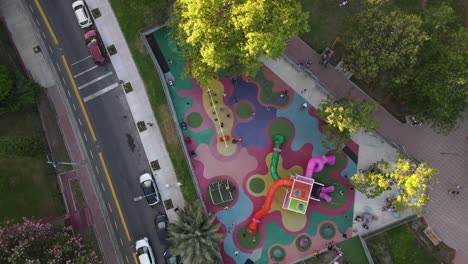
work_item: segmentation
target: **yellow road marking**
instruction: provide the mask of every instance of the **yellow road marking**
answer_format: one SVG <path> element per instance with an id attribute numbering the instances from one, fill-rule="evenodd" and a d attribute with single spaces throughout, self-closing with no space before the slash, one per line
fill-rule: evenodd
<path id="1" fill-rule="evenodd" d="M 69 78 L 71 82 L 76 96 L 81 108 L 82 109 L 85 120 L 89 128 L 92 137 L 95 142 L 96 140 L 96 136 L 93 128 L 90 122 L 88 114 L 84 106 L 83 101 L 79 93 L 79 91 L 76 84 L 70 69 L 68 65 L 68 63 L 64 55 L 62 55 L 62 60 L 66 70 L 69 76 Z"/>
<path id="2" fill-rule="evenodd" d="M 137 257 L 135 253 L 133 253 L 133 257 L 136 264 L 138 264 L 139 263 Z"/>
<path id="3" fill-rule="evenodd" d="M 106 189 L 105 188 L 104 184 L 102 183 L 101 182 L 101 187 L 104 192 L 105 192 Z"/>
<path id="4" fill-rule="evenodd" d="M 48 28 L 49 32 L 50 33 L 55 44 L 58 45 L 58 41 L 56 36 L 50 25 L 50 24 L 39 2 L 39 0 L 35 0 L 35 3 L 45 23 L 47 28 Z"/>
<path id="5" fill-rule="evenodd" d="M 85 141 L 88 141 L 87 137 L 85 132 L 83 132 L 83 134 Z"/>
<path id="6" fill-rule="evenodd" d="M 121 219 L 122 224 L 127 237 L 128 241 L 131 241 L 131 238 L 128 230 L 127 225 L 122 212 L 121 209 L 121 208 L 114 190 L 113 184 L 110 177 L 102 152 L 98 152 L 99 155 L 107 181 L 110 189 L 118 212 Z"/>

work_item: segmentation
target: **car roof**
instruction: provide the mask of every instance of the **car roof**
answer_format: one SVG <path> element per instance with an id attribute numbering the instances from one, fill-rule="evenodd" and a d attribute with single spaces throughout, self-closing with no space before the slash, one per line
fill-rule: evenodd
<path id="1" fill-rule="evenodd" d="M 93 30 L 91 30 L 87 31 L 84 35 L 84 38 L 87 39 L 91 37 L 96 36 L 98 35 L 97 31 Z"/>
<path id="2" fill-rule="evenodd" d="M 72 4 L 72 8 L 74 8 L 81 5 L 84 5 L 84 2 L 80 0 L 76 1 L 75 0 Z"/>
<path id="3" fill-rule="evenodd" d="M 136 242 L 136 251 L 138 251 L 138 249 L 145 247 L 147 248 L 148 252 L 139 255 L 138 258 L 140 264 L 151 264 L 149 255 L 152 249 L 150 245 L 149 244 L 148 239 L 145 237 Z"/>
<path id="4" fill-rule="evenodd" d="M 89 21 L 89 17 L 86 14 L 84 8 L 84 3 L 81 1 L 77 1 L 73 3 L 72 6 L 75 12 L 76 17 L 77 17 L 80 24 L 84 24 L 85 22 Z M 79 8 L 80 7 L 82 8 Z"/>
<path id="5" fill-rule="evenodd" d="M 140 179 L 140 183 L 143 183 L 145 181 L 149 181 L 147 180 L 154 181 L 152 176 L 150 175 L 152 174 L 146 173 L 145 173 L 141 175 L 139 179 Z"/>

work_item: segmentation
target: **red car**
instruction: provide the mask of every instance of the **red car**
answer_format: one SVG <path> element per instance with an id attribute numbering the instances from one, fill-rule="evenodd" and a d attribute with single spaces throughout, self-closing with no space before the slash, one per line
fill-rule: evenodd
<path id="1" fill-rule="evenodd" d="M 86 32 L 84 36 L 86 43 L 86 44 L 93 59 L 96 65 L 101 66 L 105 65 L 109 60 L 109 58 L 107 54 L 107 52 L 101 39 L 98 32 L 94 30 L 89 30 L 91 31 Z"/>

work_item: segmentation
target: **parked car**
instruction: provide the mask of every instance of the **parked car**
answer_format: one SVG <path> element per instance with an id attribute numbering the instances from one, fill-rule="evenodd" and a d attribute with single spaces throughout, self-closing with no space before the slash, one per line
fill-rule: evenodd
<path id="1" fill-rule="evenodd" d="M 140 176 L 139 181 L 140 179 L 140 185 L 142 189 L 148 205 L 153 206 L 159 203 L 159 193 L 154 180 L 150 173 L 145 173 Z"/>
<path id="2" fill-rule="evenodd" d="M 89 30 L 89 31 L 85 33 L 84 37 L 89 51 L 95 64 L 99 66 L 103 66 L 107 63 L 109 59 L 106 50 L 98 32 L 95 30 Z"/>
<path id="3" fill-rule="evenodd" d="M 165 242 L 167 235 L 167 218 L 165 214 L 161 213 L 160 212 L 157 216 L 156 214 L 155 220 L 154 220 L 158 236 L 161 242 Z"/>
<path id="4" fill-rule="evenodd" d="M 177 264 L 181 263 L 181 257 L 179 256 L 175 256 L 171 255 L 170 250 L 168 249 L 164 252 L 164 256 L 167 264 Z"/>
<path id="5" fill-rule="evenodd" d="M 140 264 L 156 264 L 156 261 L 151 247 L 149 243 L 149 239 L 146 237 L 144 237 L 136 241 L 136 253 L 138 260 Z"/>
<path id="6" fill-rule="evenodd" d="M 91 26 L 93 24 L 92 21 L 89 10 L 88 10 L 87 6 L 84 1 L 76 1 L 72 3 L 72 7 L 74 11 L 76 17 L 81 28 L 87 28 Z"/>

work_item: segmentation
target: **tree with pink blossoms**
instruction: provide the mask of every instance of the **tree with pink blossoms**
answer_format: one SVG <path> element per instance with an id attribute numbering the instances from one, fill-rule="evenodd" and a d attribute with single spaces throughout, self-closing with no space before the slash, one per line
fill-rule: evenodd
<path id="1" fill-rule="evenodd" d="M 73 235 L 70 229 L 56 230 L 49 224 L 23 218 L 23 223 L 0 227 L 0 263 L 29 263 L 33 264 L 44 263 L 50 264 L 69 263 L 85 264 L 90 263 L 100 263 L 96 253 L 83 243 L 82 239 L 78 236 Z"/>

